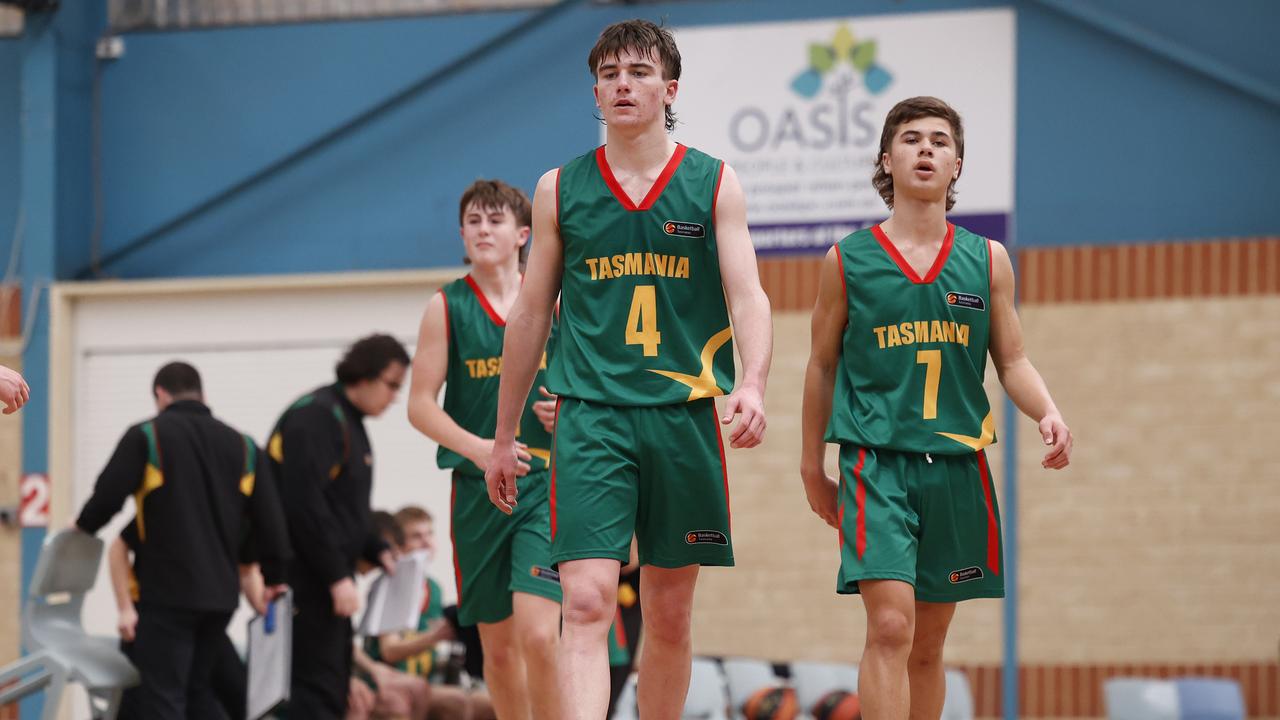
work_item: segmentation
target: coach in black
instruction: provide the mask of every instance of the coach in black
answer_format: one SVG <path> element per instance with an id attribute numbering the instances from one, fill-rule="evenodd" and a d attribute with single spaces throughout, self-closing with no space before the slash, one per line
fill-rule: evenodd
<path id="1" fill-rule="evenodd" d="M 249 525 L 271 598 L 282 591 L 290 551 L 280 501 L 261 452 L 251 439 L 213 417 L 204 402 L 200 376 L 192 365 L 173 361 L 159 370 L 152 385 L 158 414 L 154 418 L 127 429 L 75 523 L 80 530 L 94 534 L 118 512 L 129 495 L 135 498 L 137 543 L 135 559 L 139 591 L 137 629 L 128 654 L 141 673 L 141 685 L 125 692 L 121 717 L 150 719 L 199 718 L 212 706 L 210 679 L 212 661 L 237 604 L 240 587 L 238 563 Z"/>
<path id="2" fill-rule="evenodd" d="M 293 665 L 289 717 L 319 719 L 344 717 L 351 669 L 353 632 L 350 618 L 358 609 L 359 599 L 353 576 L 359 559 L 393 570 L 391 552 L 373 528 L 370 515 L 373 457 L 363 419 L 381 415 L 396 398 L 411 360 L 402 344 L 389 335 L 373 335 L 354 342 L 336 367 L 337 382 L 304 395 L 282 414 L 268 443 L 268 452 L 275 469 L 296 555 L 288 576 L 295 593 Z"/>

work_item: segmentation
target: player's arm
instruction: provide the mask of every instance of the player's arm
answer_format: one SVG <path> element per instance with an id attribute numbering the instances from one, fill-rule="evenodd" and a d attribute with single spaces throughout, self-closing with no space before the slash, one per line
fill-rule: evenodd
<path id="1" fill-rule="evenodd" d="M 1014 273 L 1008 253 L 1001 243 L 987 241 L 992 255 L 991 286 L 992 305 L 991 318 L 990 352 L 1001 383 L 1017 407 L 1030 418 L 1037 421 L 1044 443 L 1050 447 L 1042 461 L 1044 468 L 1059 469 L 1068 466 L 1074 438 L 1052 399 L 1045 383 L 1025 353 L 1021 326 L 1014 303 Z"/>
<path id="2" fill-rule="evenodd" d="M 438 399 L 448 371 L 448 326 L 446 302 L 443 293 L 437 293 L 429 300 L 420 325 L 417 347 L 412 368 L 408 412 L 409 421 L 415 428 L 438 444 L 456 452 L 474 463 L 482 470 L 486 468 L 493 445 L 492 439 L 480 437 L 463 428 L 442 409 Z M 527 473 L 529 457 L 521 445 L 516 449 L 522 460 L 518 465 L 521 475 Z"/>
<path id="3" fill-rule="evenodd" d="M 491 501 L 508 515 L 516 501 L 516 480 L 518 461 L 515 434 L 549 337 L 554 305 L 561 287 L 563 264 L 563 247 L 559 234 L 556 197 L 558 170 L 552 170 L 542 176 L 535 191 L 532 212 L 534 242 L 519 295 L 509 314 L 505 332 L 497 421 L 493 453 L 486 472 L 486 480 Z"/>
<path id="4" fill-rule="evenodd" d="M 4 366 L 0 366 L 0 405 L 4 405 L 3 414 L 11 414 L 17 411 L 28 401 L 30 394 L 29 386 L 23 378 L 20 373 Z"/>
<path id="5" fill-rule="evenodd" d="M 125 433 L 96 483 L 92 495 L 83 507 L 75 523 L 76 528 L 93 535 L 120 511 L 126 499 L 135 492 L 143 479 L 148 457 L 147 440 L 140 425 L 135 425 Z"/>
<path id="6" fill-rule="evenodd" d="M 755 254 L 748 228 L 744 193 L 735 172 L 725 163 L 716 201 L 714 218 L 721 277 L 729 307 L 735 338 L 743 369 L 742 379 L 725 403 L 722 422 L 728 424 L 734 414 L 741 413 L 742 419 L 731 435 L 731 446 L 737 448 L 754 447 L 762 441 L 766 426 L 763 399 L 772 355 L 772 329 L 769 299 L 761 287 Z"/>
<path id="7" fill-rule="evenodd" d="M 111 542 L 107 553 L 109 573 L 113 595 L 118 609 L 117 629 L 123 641 L 130 642 L 134 640 L 138 615 L 129 588 L 129 578 L 130 570 L 129 549 L 122 537 L 117 537 Z"/>
<path id="8" fill-rule="evenodd" d="M 836 481 L 827 475 L 824 467 L 826 450 L 825 431 L 831 414 L 835 382 L 840 362 L 842 337 L 848 316 L 847 294 L 844 287 L 843 272 L 837 256 L 838 248 L 833 247 L 824 259 L 820 271 L 818 295 L 811 321 L 811 352 L 806 371 L 803 391 L 801 475 L 811 509 L 832 527 L 839 528 L 837 493 Z"/>
<path id="9" fill-rule="evenodd" d="M 441 620 L 431 624 L 427 631 L 406 636 L 391 633 L 380 635 L 378 639 L 380 656 L 386 664 L 397 663 L 434 648 L 440 642 L 453 639 L 454 635 L 450 626 L 445 622 Z"/>

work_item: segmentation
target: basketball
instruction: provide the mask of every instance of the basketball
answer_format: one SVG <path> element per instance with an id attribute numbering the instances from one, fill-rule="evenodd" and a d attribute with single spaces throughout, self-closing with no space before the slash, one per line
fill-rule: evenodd
<path id="1" fill-rule="evenodd" d="M 827 693 L 814 704 L 811 713 L 815 720 L 860 720 L 861 716 L 859 699 L 857 694 L 842 690 L 836 690 Z"/>
<path id="2" fill-rule="evenodd" d="M 744 715 L 747 720 L 793 720 L 799 716 L 798 702 L 793 689 L 781 687 L 759 689 L 750 696 L 743 706 Z"/>

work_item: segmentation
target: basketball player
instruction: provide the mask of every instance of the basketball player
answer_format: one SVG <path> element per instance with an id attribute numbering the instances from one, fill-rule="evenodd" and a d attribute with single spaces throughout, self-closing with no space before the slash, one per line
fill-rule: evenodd
<path id="1" fill-rule="evenodd" d="M 669 139 L 681 68 L 679 50 L 669 32 L 647 21 L 634 20 L 607 26 L 588 56 L 598 108 L 607 129 L 607 144 L 543 175 L 534 194 L 534 246 L 525 283 L 513 309 L 505 344 L 497 432 L 486 478 L 492 503 L 509 513 L 541 499 L 516 492 L 521 458 L 515 430 L 536 371 L 557 295 L 561 293 L 557 343 L 548 374 L 548 388 L 560 398 L 553 447 L 551 494 L 552 561 L 558 564 L 565 596 L 559 672 L 566 718 L 599 720 L 605 716 L 610 688 L 606 636 L 615 614 L 620 564 L 628 560 L 633 530 L 638 539 L 642 607 L 647 629 L 639 670 L 639 705 L 642 718 L 678 718 L 689 683 L 691 604 L 700 565 L 733 565 L 727 482 L 719 424 L 743 416 L 730 436 L 733 447 L 755 447 L 765 434 L 763 396 L 771 352 L 770 305 L 761 288 L 747 225 L 743 192 L 734 172 L 719 160 Z M 731 336 L 737 332 L 744 377 L 735 390 Z M 732 390 L 718 419 L 713 398 Z"/>
<path id="2" fill-rule="evenodd" d="M 439 444 L 438 465 L 453 470 L 452 532 L 459 599 L 459 623 L 466 626 L 478 623 L 485 660 L 484 674 L 499 718 L 558 720 L 561 716 L 556 676 L 556 650 L 559 634 L 561 589 L 551 569 L 549 511 L 547 501 L 551 435 L 532 411 L 535 398 L 526 393 L 519 419 L 519 465 L 530 500 L 509 517 L 490 504 L 483 478 L 493 441 L 506 319 L 521 287 L 521 260 L 530 232 L 530 205 L 524 193 L 498 180 L 480 180 L 467 189 L 460 202 L 461 234 L 472 273 L 445 286 L 430 299 L 423 317 L 411 380 L 410 419 L 414 426 Z M 446 387 L 443 407 L 436 401 L 442 384 Z"/>
<path id="3" fill-rule="evenodd" d="M 994 421 L 982 383 L 989 353 L 1004 389 L 1023 412 L 1036 421 L 1047 450 L 1042 465 L 1056 470 L 1068 465 L 1073 440 L 1043 381 L 1023 351 L 1021 326 L 1014 308 L 1014 275 L 1005 247 L 947 222 L 965 155 L 961 117 L 940 99 L 918 96 L 895 105 L 885 121 L 873 183 L 892 212 L 887 221 L 844 238 L 826 254 L 812 324 L 812 349 L 804 387 L 802 476 L 811 509 L 840 532 L 842 553 L 837 592 L 862 594 L 869 626 L 859 672 L 859 690 L 864 716 L 878 718 L 939 718 L 946 688 L 940 654 L 958 600 L 1003 596 L 1003 562 L 996 497 L 984 449 L 995 441 Z M 840 443 L 839 485 L 824 472 L 824 441 Z"/>

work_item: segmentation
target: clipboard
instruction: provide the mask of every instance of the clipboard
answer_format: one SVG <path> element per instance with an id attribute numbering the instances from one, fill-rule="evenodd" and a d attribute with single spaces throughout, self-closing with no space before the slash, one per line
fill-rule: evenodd
<path id="1" fill-rule="evenodd" d="M 395 574 L 390 576 L 383 574 L 375 580 L 369 592 L 366 610 L 359 625 L 359 633 L 366 637 L 376 637 L 385 634 L 417 629 L 426 590 L 425 585 L 427 558 L 422 552 L 402 555 L 397 562 Z"/>
<path id="2" fill-rule="evenodd" d="M 258 616 L 250 620 L 247 627 L 247 698 L 246 717 L 250 720 L 257 720 L 290 698 L 292 658 L 293 612 L 292 592 L 288 591 L 270 604 L 265 615 Z"/>

